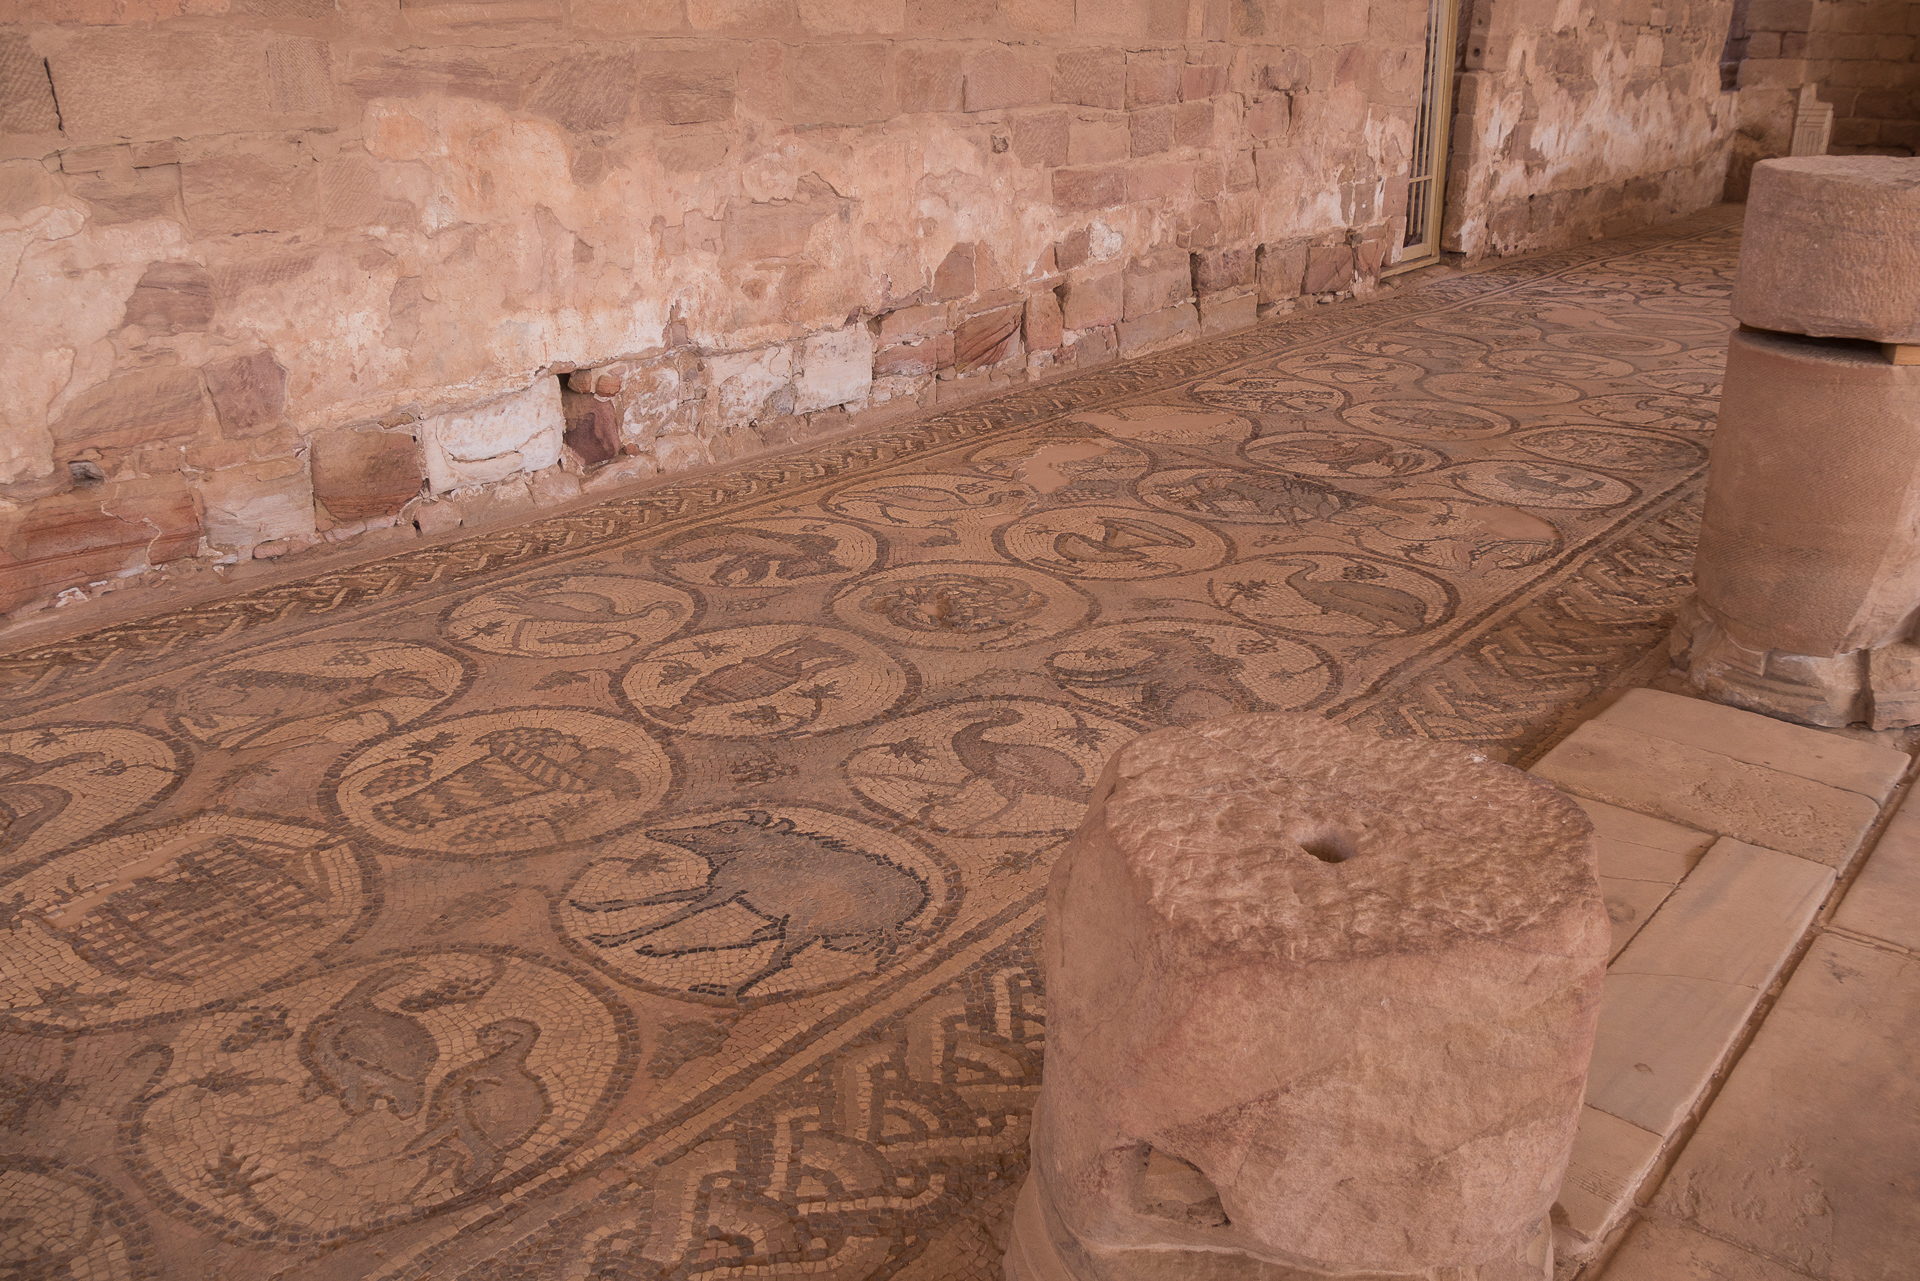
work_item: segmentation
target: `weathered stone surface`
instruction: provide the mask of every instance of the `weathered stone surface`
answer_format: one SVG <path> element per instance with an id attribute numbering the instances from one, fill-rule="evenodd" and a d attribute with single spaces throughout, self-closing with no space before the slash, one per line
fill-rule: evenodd
<path id="1" fill-rule="evenodd" d="M 1301 292 L 1312 295 L 1349 289 L 1353 282 L 1354 256 L 1351 247 L 1343 245 L 1313 246 L 1308 249 L 1305 273 Z"/>
<path id="2" fill-rule="evenodd" d="M 1197 310 L 1192 303 L 1182 303 L 1130 320 L 1123 320 L 1117 329 L 1121 354 L 1132 355 L 1191 338 L 1199 332 L 1199 318 Z"/>
<path id="3" fill-rule="evenodd" d="M 200 541 L 201 521 L 193 496 L 182 478 L 173 476 L 148 480 L 83 487 L 37 503 L 31 511 L 0 520 L 0 609 L 9 609 L 47 591 L 168 562 L 193 554 Z"/>
<path id="4" fill-rule="evenodd" d="M 215 422 L 199 371 L 174 367 L 160 367 L 116 376 L 75 398 L 51 428 L 57 450 L 64 455 L 86 448 L 124 448 L 157 441 L 191 437 L 210 430 Z"/>
<path id="5" fill-rule="evenodd" d="M 204 329 L 212 320 L 214 312 L 211 278 L 205 267 L 189 262 L 158 262 L 148 266 L 128 300 L 122 324 L 140 326 L 152 334 L 167 335 Z"/>
<path id="6" fill-rule="evenodd" d="M 871 386 L 874 366 L 874 347 L 872 335 L 865 325 L 856 323 L 837 332 L 813 336 L 803 344 L 800 369 L 795 384 L 794 412 L 805 413 L 863 399 Z"/>
<path id="7" fill-rule="evenodd" d="M 300 459 L 284 458 L 223 469 L 205 477 L 197 487 L 204 509 L 205 538 L 211 547 L 250 556 L 255 546 L 283 539 L 310 540 L 315 537 L 314 495 L 306 468 Z"/>
<path id="8" fill-rule="evenodd" d="M 262 351 L 209 365 L 203 371 L 218 417 L 223 435 L 231 439 L 251 438 L 273 429 L 282 422 L 286 398 L 286 373 L 271 353 Z"/>
<path id="9" fill-rule="evenodd" d="M 1542 1276 L 1540 1231 L 1574 1136 L 1608 938 L 1586 818 L 1559 793 L 1459 749 L 1413 740 L 1373 741 L 1310 717 L 1242 716 L 1146 735 L 1111 758 L 1087 820 L 1052 869 L 1047 915 L 1048 1055 L 1033 1142 L 1034 1163 L 1015 1228 L 1013 1275 L 1139 1278 L 1187 1275 L 1270 1277 L 1259 1260 L 1322 1272 L 1400 1273 L 1459 1266 L 1462 1276 Z M 1033 1259 L 1061 1265 L 1058 1275 L 1028 1266 Z"/>
<path id="10" fill-rule="evenodd" d="M 54 133 L 60 128 L 59 115 L 45 61 L 34 53 L 24 31 L 0 32 L 0 133 L 29 134 Z"/>
<path id="11" fill-rule="evenodd" d="M 525 390 L 478 408 L 424 420 L 418 427 L 428 480 L 434 492 L 498 480 L 519 470 L 533 471 L 552 465 L 558 458 L 564 430 L 559 381 L 554 378 L 540 378 Z"/>
<path id="12" fill-rule="evenodd" d="M 1878 804 L 1863 795 L 1597 720 L 1584 724 L 1533 766 L 1533 772 L 1573 793 L 1682 824 L 1777 849 L 1837 868 L 1847 860 L 1878 816 Z"/>
<path id="13" fill-rule="evenodd" d="M 1830 935 L 1816 939 L 1663 1184 L 1656 1204 L 1663 1211 L 1710 1234 L 1820 1277 L 1894 1277 L 1911 1270 L 1912 1242 L 1920 1237 L 1920 1176 L 1913 1159 L 1920 1146 L 1920 1109 L 1914 1106 L 1920 1075 L 1920 959 Z M 1766 1276 L 1758 1269 L 1733 1275 Z"/>
<path id="14" fill-rule="evenodd" d="M 1256 268 L 1259 302 L 1266 303 L 1295 298 L 1301 294 L 1310 249 L 1303 241 L 1289 244 L 1262 246 L 1258 252 Z"/>
<path id="15" fill-rule="evenodd" d="M 1089 274 L 1077 273 L 1068 277 L 1063 296 L 1063 321 L 1066 329 L 1077 330 L 1115 324 L 1121 319 L 1124 308 L 1124 281 L 1119 273 Z"/>
<path id="16" fill-rule="evenodd" d="M 337 522 L 353 522 L 397 513 L 406 503 L 419 495 L 423 475 L 416 443 L 412 435 L 396 432 L 334 430 L 318 432 L 312 438 L 309 464 L 314 497 Z"/>
<path id="17" fill-rule="evenodd" d="M 564 422 L 563 443 L 585 464 L 592 466 L 609 461 L 619 453 L 621 441 L 619 412 L 610 400 L 568 391 L 562 394 Z"/>
<path id="18" fill-rule="evenodd" d="M 1920 591 L 1920 428 L 1920 368 L 1891 365 L 1875 350 L 1743 332 L 1731 339 L 1718 429 L 1714 435 L 1705 514 L 1695 572 L 1699 603 L 1713 620 L 1750 649 L 1829 657 L 1902 638 Z"/>
<path id="19" fill-rule="evenodd" d="M 1133 320 L 1186 301 L 1193 295 L 1193 275 L 1188 255 L 1168 250 L 1136 264 L 1124 274 L 1124 307 L 1122 319 Z"/>
<path id="20" fill-rule="evenodd" d="M 1789 333 L 1920 344 L 1920 159 L 1885 156 L 1819 156 L 1764 160 L 1753 168 L 1732 310 L 1743 324 Z"/>
<path id="21" fill-rule="evenodd" d="M 1059 296 L 1052 291 L 1045 291 L 1031 296 L 1026 303 L 1023 332 L 1025 346 L 1030 352 L 1052 350 L 1061 344 L 1063 329 L 1063 314 Z"/>
<path id="22" fill-rule="evenodd" d="M 962 371 L 993 365 L 1011 355 L 1019 336 L 1023 312 L 1021 307 L 1007 307 L 971 318 L 955 329 L 955 367 Z"/>

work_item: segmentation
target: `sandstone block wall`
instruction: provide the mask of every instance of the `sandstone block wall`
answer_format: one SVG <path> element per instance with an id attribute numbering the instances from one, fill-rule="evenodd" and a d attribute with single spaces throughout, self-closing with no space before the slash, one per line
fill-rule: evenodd
<path id="1" fill-rule="evenodd" d="M 1399 246 L 1427 6 L 1417 0 L 394 0 L 18 0 L 0 23 L 0 467 L 0 610 L 188 556 L 233 563 L 346 539 L 434 533 L 608 482 L 720 462 L 1237 327 L 1299 298 L 1368 288 Z M 1597 127 L 1546 123 L 1587 109 L 1573 98 L 1542 99 L 1534 51 L 1619 64 L 1614 24 L 1525 36 L 1503 17 L 1510 46 L 1464 98 L 1492 147 L 1466 148 L 1454 242 L 1473 253 L 1498 252 L 1587 228 L 1584 213 L 1555 227 L 1558 195 L 1518 223 L 1524 190 L 1652 184 L 1616 212 L 1649 217 L 1693 206 L 1711 132 L 1708 108 L 1681 102 L 1693 46 L 1650 83 L 1662 107 Z M 1608 93 L 1648 92 L 1641 80 L 1614 76 Z M 1647 132 L 1626 148 L 1606 128 Z"/>
<path id="2" fill-rule="evenodd" d="M 1550 0 L 1466 0 L 1462 74 L 1458 81 L 1444 247 L 1476 257 L 1534 249 L 1646 225 L 1715 203 L 1724 185 L 1728 146 L 1735 122 L 1736 96 L 1720 91 L 1719 58 L 1727 37 L 1733 0 L 1602 0 L 1577 6 Z"/>
<path id="3" fill-rule="evenodd" d="M 1920 155 L 1920 7 L 1909 0 L 1751 0 L 1733 35 L 1746 43 L 1739 66 L 1739 122 L 1732 148 L 1726 193 L 1728 200 L 1745 200 L 1752 166 L 1760 160 L 1789 155 L 1797 92 L 1804 84 L 1818 85 L 1818 97 L 1836 108 L 1830 154 Z"/>

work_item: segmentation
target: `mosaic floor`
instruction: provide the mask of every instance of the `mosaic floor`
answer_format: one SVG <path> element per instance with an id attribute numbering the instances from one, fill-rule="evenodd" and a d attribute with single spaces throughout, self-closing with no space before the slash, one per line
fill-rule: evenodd
<path id="1" fill-rule="evenodd" d="M 1737 211 L 1718 210 L 1656 231 L 1330 309 L 859 438 L 647 491 L 598 507 L 0 657 L 0 908 L 0 1278 L 380 1278 L 992 1278 L 1041 1063 L 1044 1009 L 1033 957 L 1045 871 L 1107 754 L 1136 731 L 1239 709 L 1305 709 L 1379 733 L 1470 741 L 1505 759 L 1529 759 L 1577 708 L 1659 644 L 1684 582 L 1726 333 Z"/>

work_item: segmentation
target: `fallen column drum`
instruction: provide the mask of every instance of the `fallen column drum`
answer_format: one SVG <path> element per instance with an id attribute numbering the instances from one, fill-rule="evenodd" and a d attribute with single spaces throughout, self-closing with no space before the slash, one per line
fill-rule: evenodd
<path id="1" fill-rule="evenodd" d="M 1549 1213 L 1564 1173 L 1582 1101 L 1610 932 L 1597 881 L 1590 823 L 1551 786 L 1463 749 L 1419 740 L 1375 740 L 1306 716 L 1245 715 L 1151 733 L 1111 758 L 1087 819 L 1051 872 L 1045 952 L 1049 1038 L 1028 1179 L 1018 1200 L 1005 1274 L 1012 1281 L 1141 1281 L 1165 1279 L 1449 1278 L 1453 1281 L 1539 1281 L 1552 1275 Z"/>

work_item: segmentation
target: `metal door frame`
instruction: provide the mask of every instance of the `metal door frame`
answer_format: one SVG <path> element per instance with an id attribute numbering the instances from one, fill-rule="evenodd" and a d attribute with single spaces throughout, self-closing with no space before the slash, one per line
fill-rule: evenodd
<path id="1" fill-rule="evenodd" d="M 1415 122 L 1406 211 L 1408 226 L 1399 250 L 1400 259 L 1384 269 L 1383 276 L 1438 262 L 1451 135 L 1456 53 L 1455 38 L 1458 0 L 1429 0 L 1423 82 Z"/>

